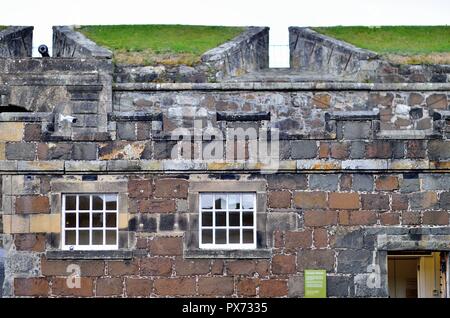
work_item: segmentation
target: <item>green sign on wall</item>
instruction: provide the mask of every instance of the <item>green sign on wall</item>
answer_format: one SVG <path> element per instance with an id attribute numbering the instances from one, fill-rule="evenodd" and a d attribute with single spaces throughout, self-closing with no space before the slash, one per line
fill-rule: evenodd
<path id="1" fill-rule="evenodd" d="M 304 273 L 305 295 L 305 298 L 326 298 L 326 270 L 305 270 Z"/>

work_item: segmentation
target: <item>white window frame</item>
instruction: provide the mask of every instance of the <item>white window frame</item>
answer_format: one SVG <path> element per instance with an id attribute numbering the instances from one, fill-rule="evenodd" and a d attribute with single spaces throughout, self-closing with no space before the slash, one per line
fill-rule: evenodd
<path id="1" fill-rule="evenodd" d="M 62 193 L 62 218 L 61 216 L 62 223 L 62 250 L 78 250 L 82 251 L 91 250 L 118 250 L 119 242 L 119 197 L 118 193 Z M 89 245 L 67 245 L 65 236 L 66 230 L 75 230 L 76 236 L 76 243 L 78 243 L 80 229 L 83 230 L 89 230 Z M 92 230 L 103 230 L 103 244 L 92 244 Z M 79 210 L 79 196 L 89 196 L 90 204 L 90 210 Z M 76 228 L 66 228 L 66 213 L 76 213 Z M 89 227 L 79 228 L 79 213 L 89 213 Z M 103 196 L 103 210 L 92 210 L 93 202 L 93 196 Z M 105 196 L 116 196 L 116 210 L 106 210 L 106 203 Z M 76 196 L 76 210 L 70 210 L 66 211 L 66 196 Z M 103 227 L 93 227 L 93 213 L 103 213 Z M 116 227 L 106 227 L 106 213 L 116 213 Z M 116 244 L 106 244 L 106 230 L 116 230 Z"/>
<path id="2" fill-rule="evenodd" d="M 216 250 L 249 250 L 257 248 L 257 211 L 256 192 L 199 192 L 199 227 L 199 249 Z M 225 226 L 216 226 L 215 221 L 216 210 L 214 202 L 217 195 L 226 195 L 226 210 L 218 210 L 226 213 L 226 222 Z M 240 210 L 229 210 L 228 203 L 228 195 L 240 195 Z M 249 195 L 253 195 L 253 211 L 249 210 L 243 209 L 242 200 L 242 195 Z M 240 215 L 240 226 L 229 226 L 229 211 L 235 212 L 239 211 Z M 226 230 L 226 244 L 219 244 L 215 243 L 215 237 L 216 229 L 222 229 Z M 240 229 L 240 243 L 229 243 L 229 229 Z M 213 209 L 202 210 L 202 201 L 204 195 L 213 195 Z M 202 243 L 202 230 L 211 228 L 213 235 L 213 243 Z M 253 212 L 253 226 L 243 226 L 243 212 Z M 243 243 L 243 229 L 253 229 L 253 243 Z M 202 219 L 202 212 L 212 212 L 212 226 L 203 226 Z"/>

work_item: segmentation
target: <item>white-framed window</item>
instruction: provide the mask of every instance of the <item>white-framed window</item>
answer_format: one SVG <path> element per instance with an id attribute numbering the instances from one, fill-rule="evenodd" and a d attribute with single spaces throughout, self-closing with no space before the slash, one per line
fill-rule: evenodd
<path id="1" fill-rule="evenodd" d="M 117 194 L 81 194 L 62 194 L 62 250 L 113 250 L 118 249 L 118 209 L 119 203 Z"/>
<path id="2" fill-rule="evenodd" d="M 256 193 L 239 193 L 231 192 L 223 193 L 201 192 L 199 200 L 199 249 L 221 249 L 225 250 L 238 249 L 256 249 Z"/>

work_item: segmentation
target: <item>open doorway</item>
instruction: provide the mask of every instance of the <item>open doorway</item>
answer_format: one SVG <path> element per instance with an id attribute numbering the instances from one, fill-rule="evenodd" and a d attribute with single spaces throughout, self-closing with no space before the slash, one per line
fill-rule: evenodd
<path id="1" fill-rule="evenodd" d="M 449 256 L 447 252 L 417 251 L 410 252 L 407 251 L 403 252 L 388 253 L 388 277 L 389 297 L 394 298 L 449 298 L 448 283 L 449 276 L 448 271 Z"/>

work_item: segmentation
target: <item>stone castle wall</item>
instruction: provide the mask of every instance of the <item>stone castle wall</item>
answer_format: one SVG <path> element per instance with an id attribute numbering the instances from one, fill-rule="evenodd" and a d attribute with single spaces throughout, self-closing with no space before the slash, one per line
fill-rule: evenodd
<path id="1" fill-rule="evenodd" d="M 4 297 L 87 297 L 96 296 L 143 297 L 190 296 L 303 297 L 304 269 L 325 269 L 327 273 L 327 293 L 329 297 L 387 297 L 387 252 L 397 250 L 449 250 L 450 169 L 449 112 L 450 87 L 448 83 L 380 83 L 342 82 L 267 83 L 261 82 L 206 83 L 161 83 L 113 82 L 113 64 L 109 57 L 61 58 L 47 59 L 7 59 L 0 61 L 1 110 L 15 106 L 14 112 L 0 112 L 0 230 L 5 257 L 3 292 Z M 242 191 L 251 185 L 258 184 L 257 249 L 249 251 L 203 251 L 198 249 L 198 218 L 196 188 L 200 184 Z M 119 218 L 119 249 L 114 251 L 61 251 L 61 194 L 73 192 L 119 192 L 121 203 Z M 276 169 L 257 159 L 252 149 L 253 141 L 261 141 L 268 130 L 279 129 L 279 135 L 268 140 L 271 147 L 279 144 L 279 165 Z M 203 132 L 207 128 L 225 134 L 233 128 L 256 128 L 259 134 L 242 140 L 212 139 L 203 133 L 190 138 L 192 132 Z M 68 288 L 66 282 L 70 263 L 81 267 L 81 288 Z M 204 147 L 213 143 L 224 151 L 214 158 L 202 158 Z M 374 267 L 379 269 L 380 285 L 369 284 Z M 66 43 L 57 51 L 62 52 L 86 52 L 79 46 L 74 50 Z M 243 150 L 241 157 L 226 157 L 236 149 Z M 60 115 L 74 117 L 67 122 Z M 250 57 L 257 53 L 239 53 Z M 178 134 L 177 128 L 186 128 Z"/>

